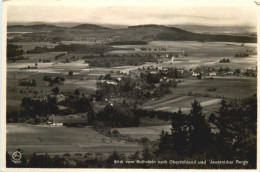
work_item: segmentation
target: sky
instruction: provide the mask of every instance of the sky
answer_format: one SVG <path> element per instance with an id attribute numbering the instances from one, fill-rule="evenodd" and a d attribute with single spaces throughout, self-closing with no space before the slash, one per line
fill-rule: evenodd
<path id="1" fill-rule="evenodd" d="M 248 26 L 256 27 L 257 15 L 255 8 L 243 6 L 224 7 L 218 6 L 199 6 L 195 7 L 185 6 L 187 7 L 177 6 L 173 3 L 165 6 L 161 4 L 157 6 L 155 5 L 146 6 L 136 5 L 111 5 L 107 4 L 97 5 L 67 5 L 69 4 L 61 5 L 39 5 L 35 4 L 31 6 L 25 5 L 24 4 L 18 5 L 12 4 L 7 7 L 7 19 L 8 23 L 17 22 L 68 22 L 81 23 L 104 24 L 127 25 L 153 24 L 170 25 L 176 25 L 180 24 L 183 25 L 187 24 L 213 26 Z"/>

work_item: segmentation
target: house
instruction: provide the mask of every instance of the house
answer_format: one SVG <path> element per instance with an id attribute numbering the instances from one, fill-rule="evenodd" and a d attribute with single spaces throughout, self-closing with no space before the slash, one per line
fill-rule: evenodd
<path id="1" fill-rule="evenodd" d="M 68 107 L 60 105 L 57 105 L 58 109 L 60 110 L 64 110 L 68 109 Z"/>
<path id="2" fill-rule="evenodd" d="M 228 75 L 233 75 L 234 72 L 230 71 L 229 73 L 228 71 Z"/>
<path id="3" fill-rule="evenodd" d="M 163 68 L 164 67 L 158 67 L 158 69 L 160 72 Z"/>
<path id="4" fill-rule="evenodd" d="M 216 73 L 215 72 L 211 72 L 210 71 L 209 76 L 216 76 Z"/>
<path id="5" fill-rule="evenodd" d="M 66 99 L 64 95 L 63 94 L 59 94 L 55 97 L 57 98 L 57 102 L 60 102 L 65 100 Z"/>
<path id="6" fill-rule="evenodd" d="M 153 74 L 157 74 L 159 72 L 155 71 L 152 71 L 149 73 Z"/>
<path id="7" fill-rule="evenodd" d="M 184 70 L 180 69 L 178 69 L 177 72 L 183 74 L 184 72 Z"/>
<path id="8" fill-rule="evenodd" d="M 107 84 L 112 85 L 117 85 L 117 83 L 113 81 L 106 81 Z"/>
<path id="9" fill-rule="evenodd" d="M 163 68 L 162 70 L 164 71 L 168 71 L 168 68 L 164 67 Z"/>
<path id="10" fill-rule="evenodd" d="M 192 76 L 195 77 L 199 76 L 201 74 L 194 72 L 192 72 Z"/>

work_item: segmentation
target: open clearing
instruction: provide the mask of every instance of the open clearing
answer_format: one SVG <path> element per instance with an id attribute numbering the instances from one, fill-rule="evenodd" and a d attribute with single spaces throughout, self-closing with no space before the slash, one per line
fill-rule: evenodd
<path id="1" fill-rule="evenodd" d="M 114 46 L 121 48 L 138 48 L 136 49 L 145 48 L 166 48 L 167 46 L 167 51 L 152 51 L 130 50 L 124 50 L 114 51 L 108 52 L 111 54 L 116 53 L 145 53 L 152 54 L 161 53 L 159 54 L 166 53 L 180 53 L 184 51 L 188 54 L 188 57 L 183 60 L 179 61 L 179 60 L 168 62 L 170 63 L 164 63 L 158 64 L 158 66 L 167 67 L 176 67 L 176 65 L 179 67 L 185 67 L 186 69 L 193 68 L 200 66 L 210 66 L 215 65 L 224 67 L 235 68 L 246 69 L 250 67 L 255 67 L 257 63 L 257 55 L 251 55 L 248 57 L 239 58 L 235 57 L 235 54 L 243 52 L 247 50 L 251 50 L 257 47 L 257 44 L 252 43 L 248 43 L 241 47 L 241 43 L 232 43 L 232 44 L 225 42 L 205 42 L 205 43 L 193 41 L 153 41 L 145 45 L 126 45 Z M 219 63 L 219 60 L 225 58 L 229 58 L 232 63 Z"/>
<path id="2" fill-rule="evenodd" d="M 235 53 L 236 53 L 257 47 L 257 44 L 253 43 L 249 43 L 245 44 L 242 48 L 240 43 L 232 43 L 232 45 L 227 45 L 231 43 L 225 42 L 205 42 L 205 43 L 193 41 L 153 41 L 151 42 L 150 42 L 146 45 L 125 45 L 115 46 L 113 47 L 126 48 L 138 48 L 136 49 L 143 48 L 168 48 L 166 49 L 168 50 L 163 52 L 180 52 L 184 51 L 188 53 L 188 55 L 190 55 L 196 57 L 205 57 L 212 58 L 216 57 L 225 56 L 225 57 L 230 56 L 234 57 Z M 138 53 L 143 52 L 152 52 L 156 53 L 156 51 L 140 51 L 128 50 L 123 53 L 132 52 L 134 52 Z"/>
<path id="3" fill-rule="evenodd" d="M 141 127 L 137 127 L 119 128 L 113 128 L 113 130 L 115 130 L 119 131 L 120 134 L 129 136 L 134 139 L 148 138 L 149 140 L 154 141 L 158 139 L 159 139 L 159 134 L 160 134 L 162 130 L 169 132 L 171 131 L 171 125 L 164 125 L 162 126 L 157 126 Z"/>
<path id="4" fill-rule="evenodd" d="M 115 151 L 122 153 L 132 153 L 143 148 L 139 145 L 134 143 L 127 143 L 121 140 L 113 139 L 101 134 L 89 127 L 80 128 L 58 127 L 43 125 L 42 126 L 22 124 L 7 124 L 7 151 L 13 152 L 17 148 L 21 148 L 24 152 L 24 154 L 41 153 L 69 153 L 80 152 L 83 154 L 88 152 L 95 153 L 111 153 Z"/>
<path id="5" fill-rule="evenodd" d="M 21 45 L 23 50 L 26 52 L 26 51 L 34 49 L 37 45 L 37 47 L 42 47 L 46 46 L 50 48 L 52 48 L 56 46 L 57 45 L 59 44 L 47 42 L 13 42 L 10 44 L 17 45 Z"/>
<path id="6" fill-rule="evenodd" d="M 204 113 L 211 113 L 218 109 L 220 105 L 221 98 L 244 98 L 254 94 L 257 90 L 255 78 L 243 77 L 244 78 L 238 77 L 224 77 L 226 78 L 221 78 L 216 78 L 212 80 L 208 80 L 190 79 L 184 80 L 184 82 L 178 84 L 176 88 L 171 89 L 172 93 L 169 94 L 154 101 L 150 100 L 142 105 L 142 108 L 145 109 L 161 111 L 176 112 L 181 108 L 182 112 L 188 113 L 191 107 L 191 103 L 196 99 L 202 105 Z M 216 91 L 208 91 L 209 88 L 216 88 Z M 206 117 L 207 118 L 209 114 L 207 114 Z"/>

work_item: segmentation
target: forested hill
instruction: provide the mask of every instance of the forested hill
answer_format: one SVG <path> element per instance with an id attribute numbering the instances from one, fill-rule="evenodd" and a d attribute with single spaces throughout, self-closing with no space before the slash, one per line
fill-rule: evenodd
<path id="1" fill-rule="evenodd" d="M 153 25 L 155 24 L 146 25 L 130 26 L 125 28 L 115 29 L 110 28 L 92 24 L 82 24 L 77 26 L 71 27 L 61 27 L 53 25 L 41 24 L 39 25 L 12 25 L 7 28 L 8 32 L 32 32 L 33 36 L 37 41 L 37 35 L 40 37 L 44 36 L 48 41 L 54 38 L 57 40 L 75 40 L 80 38 L 82 40 L 90 38 L 102 39 L 107 38 L 113 41 L 144 41 L 148 42 L 157 40 L 176 41 L 185 41 L 216 42 L 230 42 L 253 43 L 257 43 L 257 37 L 250 35 L 246 36 L 236 35 L 227 35 L 195 33 L 174 27 L 170 27 L 162 25 Z M 43 31 L 47 32 L 43 36 Z M 29 34 L 26 36 L 30 36 L 30 33 Z"/>

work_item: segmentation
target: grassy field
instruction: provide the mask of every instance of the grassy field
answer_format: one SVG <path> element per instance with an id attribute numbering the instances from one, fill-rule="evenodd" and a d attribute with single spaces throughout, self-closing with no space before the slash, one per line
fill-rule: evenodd
<path id="1" fill-rule="evenodd" d="M 144 109 L 156 110 L 160 111 L 177 112 L 181 108 L 184 113 L 188 113 L 191 107 L 191 104 L 195 99 L 201 103 L 203 110 L 206 114 L 206 119 L 209 115 L 209 114 L 217 110 L 220 105 L 221 98 L 244 98 L 254 94 L 257 90 L 256 83 L 257 82 L 254 78 L 250 78 L 246 77 L 242 78 L 229 77 L 221 78 L 216 78 L 212 80 L 208 80 L 188 79 L 183 82 L 178 84 L 176 88 L 172 88 L 172 93 L 171 93 L 154 101 L 150 100 L 141 106 Z M 216 91 L 209 91 L 208 88 L 216 88 Z"/>
<path id="2" fill-rule="evenodd" d="M 258 46 L 253 43 L 249 43 L 241 47 L 240 43 L 213 42 L 205 42 L 205 43 L 193 41 L 153 41 L 146 45 L 127 45 L 115 46 L 121 48 L 161 48 L 167 48 L 167 51 L 159 51 L 162 53 L 168 54 L 176 52 L 179 53 L 185 51 L 189 56 L 183 61 L 175 61 L 167 63 L 162 63 L 157 66 L 170 67 L 184 67 L 187 69 L 205 65 L 206 66 L 218 65 L 219 66 L 226 66 L 231 68 L 235 68 L 246 69 L 250 67 L 256 67 L 257 57 L 256 55 L 250 55 L 249 57 L 241 58 L 234 57 L 235 54 L 244 52 L 247 50 L 252 50 Z M 160 53 L 156 51 L 126 50 L 121 50 L 119 51 L 112 51 L 108 53 L 113 53 L 153 53 L 155 54 Z M 229 58 L 232 63 L 219 63 L 219 60 L 225 58 Z"/>
<path id="3" fill-rule="evenodd" d="M 66 45 L 73 44 L 79 44 L 90 45 L 99 44 L 103 42 L 98 40 L 96 41 L 61 41 L 62 44 L 68 44 Z"/>
<path id="4" fill-rule="evenodd" d="M 65 153 L 75 154 L 75 153 L 79 152 L 83 154 L 90 152 L 91 153 L 111 153 L 115 151 L 119 153 L 124 153 L 128 154 L 132 153 L 143 148 L 139 145 L 134 143 L 130 143 L 116 139 L 113 139 L 104 135 L 103 135 L 89 127 L 80 128 L 56 127 L 44 125 L 40 126 L 23 124 L 7 124 L 7 151 L 11 152 L 15 151 L 19 146 L 24 152 L 24 154 L 30 155 L 35 152 L 36 153 L 42 153 L 59 154 L 63 155 Z"/>
<path id="5" fill-rule="evenodd" d="M 162 130 L 170 132 L 171 130 L 171 125 L 163 125 L 161 126 L 153 126 L 141 127 L 137 127 L 119 128 L 113 128 L 113 130 L 115 130 L 119 131 L 120 134 L 129 136 L 134 139 L 148 138 L 149 140 L 154 141 L 158 139 L 159 139 L 159 134 L 160 134 Z"/>
<path id="6" fill-rule="evenodd" d="M 29 66 L 34 66 L 34 63 L 12 63 L 7 65 L 7 99 L 14 100 L 21 100 L 25 93 L 22 93 L 19 91 L 27 89 L 31 91 L 31 92 L 35 91 L 39 92 L 47 92 L 47 93 L 51 92 L 51 89 L 58 86 L 61 92 L 73 92 L 77 88 L 83 93 L 87 94 L 92 93 L 96 90 L 96 82 L 95 78 L 100 75 L 104 75 L 110 72 L 113 69 L 105 68 L 89 68 L 87 64 L 82 60 L 77 60 L 79 61 L 74 61 L 70 63 L 38 63 L 38 69 L 30 69 L 20 70 L 21 68 L 25 68 Z M 65 82 L 62 84 L 50 86 L 43 80 L 43 76 L 48 76 L 46 75 L 54 77 L 60 76 L 65 78 Z M 19 86 L 19 82 L 23 79 L 31 80 L 34 79 L 36 80 L 36 87 L 29 87 Z M 73 71 L 73 76 L 68 76 L 68 71 Z"/>
<path id="7" fill-rule="evenodd" d="M 38 47 L 42 47 L 47 46 L 52 48 L 56 46 L 57 45 L 59 44 L 47 42 L 21 42 L 13 43 L 13 42 L 10 44 L 17 45 L 21 45 L 23 50 L 26 52 L 27 50 L 31 50 L 35 48 L 36 46 Z"/>
<path id="8" fill-rule="evenodd" d="M 239 43 L 216 42 L 205 42 L 205 43 L 193 41 L 153 41 L 145 45 L 124 45 L 116 46 L 114 47 L 125 48 L 138 48 L 136 49 L 143 48 L 167 48 L 166 54 L 168 52 L 180 52 L 184 51 L 188 53 L 188 55 L 195 57 L 206 57 L 211 58 L 223 56 L 232 56 L 232 57 L 238 52 L 244 51 L 248 49 L 252 49 L 258 46 L 257 45 L 257 44 L 252 43 L 248 43 L 241 47 L 241 44 Z M 147 51 L 142 51 L 138 50 L 135 52 L 149 52 Z M 155 51 L 152 52 L 156 53 L 156 51 L 154 52 Z"/>

